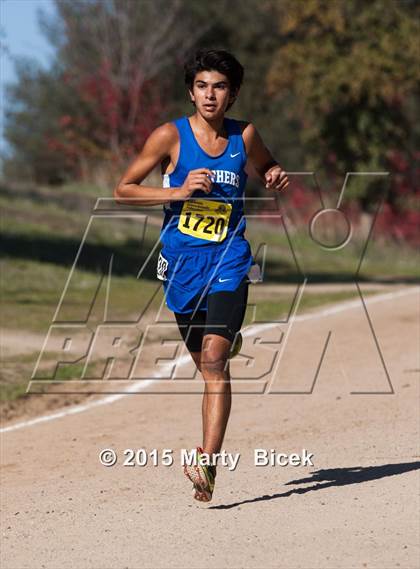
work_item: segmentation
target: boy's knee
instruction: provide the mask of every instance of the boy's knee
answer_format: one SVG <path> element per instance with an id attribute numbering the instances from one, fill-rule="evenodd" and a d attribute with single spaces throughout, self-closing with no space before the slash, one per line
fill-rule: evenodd
<path id="1" fill-rule="evenodd" d="M 209 351 L 210 352 L 203 353 L 201 359 L 201 370 L 205 372 L 205 371 L 212 372 L 221 372 L 225 371 L 227 360 L 227 356 L 220 353 L 216 353 Z"/>
<path id="2" fill-rule="evenodd" d="M 202 372 L 213 372 L 213 373 L 225 371 L 230 351 L 230 343 L 224 338 L 218 336 L 206 335 L 203 343 L 203 347 L 201 353 L 201 358 L 200 360 Z"/>

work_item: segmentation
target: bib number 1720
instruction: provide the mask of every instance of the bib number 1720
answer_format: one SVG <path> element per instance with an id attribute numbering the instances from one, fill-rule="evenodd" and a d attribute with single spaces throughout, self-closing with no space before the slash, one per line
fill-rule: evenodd
<path id="1" fill-rule="evenodd" d="M 178 224 L 178 229 L 183 233 L 192 237 L 214 242 L 220 242 L 225 239 L 232 208 L 231 204 L 214 201 L 197 199 L 185 202 L 181 212 Z"/>

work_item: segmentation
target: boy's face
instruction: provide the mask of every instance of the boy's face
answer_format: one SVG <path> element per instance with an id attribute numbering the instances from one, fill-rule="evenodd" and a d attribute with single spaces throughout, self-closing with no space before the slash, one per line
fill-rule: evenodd
<path id="1" fill-rule="evenodd" d="M 235 98 L 235 94 L 231 92 L 229 81 L 227 77 L 217 71 L 203 71 L 196 74 L 193 85 L 193 89 L 189 91 L 192 100 L 195 104 L 197 112 L 207 119 L 216 119 L 223 116 L 229 103 Z"/>

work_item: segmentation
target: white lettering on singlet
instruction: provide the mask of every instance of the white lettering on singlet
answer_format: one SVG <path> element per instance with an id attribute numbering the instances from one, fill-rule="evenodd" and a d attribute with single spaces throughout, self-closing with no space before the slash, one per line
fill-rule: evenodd
<path id="1" fill-rule="evenodd" d="M 240 176 L 234 172 L 222 170 L 213 170 L 214 174 L 214 181 L 215 183 L 231 185 L 239 189 L 240 181 Z M 167 174 L 163 174 L 163 188 L 167 188 L 171 187 L 170 182 L 170 176 Z"/>
<path id="2" fill-rule="evenodd" d="M 215 177 L 215 182 L 234 186 L 239 189 L 240 179 L 239 175 L 233 172 L 224 170 L 213 170 Z"/>

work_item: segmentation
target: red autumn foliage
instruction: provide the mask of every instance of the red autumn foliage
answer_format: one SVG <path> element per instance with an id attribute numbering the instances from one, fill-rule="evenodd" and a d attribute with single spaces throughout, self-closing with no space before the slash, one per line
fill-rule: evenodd
<path id="1" fill-rule="evenodd" d="M 375 220 L 374 235 L 382 239 L 400 243 L 405 243 L 416 247 L 420 245 L 420 204 L 419 169 L 411 167 L 408 159 L 395 151 L 390 157 L 390 191 L 386 202 L 382 204 Z M 312 188 L 294 181 L 287 192 L 282 195 L 281 200 L 283 210 L 294 227 L 307 227 L 314 213 L 320 209 L 321 205 L 319 197 Z M 354 228 L 360 225 L 363 212 L 361 205 L 354 200 L 346 204 L 342 209 Z M 277 221 L 266 217 L 267 222 L 278 223 Z M 267 210 L 260 213 L 273 213 Z"/>
<path id="2" fill-rule="evenodd" d="M 56 122 L 60 133 L 50 137 L 47 143 L 50 149 L 63 153 L 69 166 L 75 164 L 78 157 L 86 161 L 102 161 L 119 168 L 136 154 L 159 120 L 163 110 L 164 104 L 154 81 L 144 81 L 140 86 L 128 78 L 126 84 L 120 85 L 114 78 L 110 64 L 105 60 L 95 73 L 82 77 L 68 73 L 62 78 L 74 93 L 74 99 L 82 102 L 77 107 L 63 113 Z"/>

